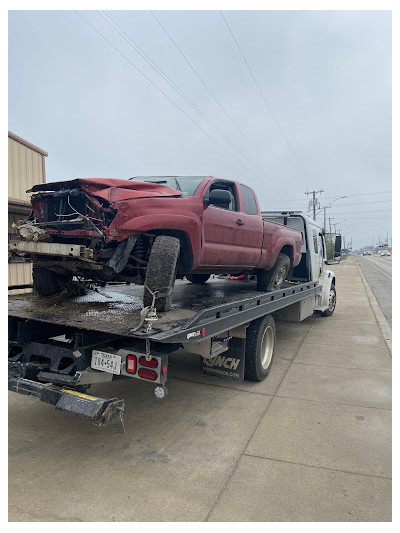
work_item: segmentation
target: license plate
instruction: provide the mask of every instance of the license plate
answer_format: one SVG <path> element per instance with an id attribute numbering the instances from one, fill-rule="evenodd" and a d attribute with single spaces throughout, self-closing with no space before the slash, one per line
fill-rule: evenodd
<path id="1" fill-rule="evenodd" d="M 121 370 L 121 356 L 114 354 L 109 353 L 96 350 L 92 351 L 91 367 L 94 369 L 103 371 L 119 375 Z"/>

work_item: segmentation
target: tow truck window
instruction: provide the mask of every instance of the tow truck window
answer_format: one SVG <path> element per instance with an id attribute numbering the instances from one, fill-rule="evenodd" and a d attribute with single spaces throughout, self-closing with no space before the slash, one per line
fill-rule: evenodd
<path id="1" fill-rule="evenodd" d="M 319 236 L 320 242 L 320 253 L 323 258 L 325 258 L 325 254 L 324 239 L 322 234 L 320 232 Z"/>
<path id="2" fill-rule="evenodd" d="M 242 195 L 244 205 L 245 213 L 249 215 L 256 215 L 258 214 L 257 209 L 257 205 L 255 200 L 253 191 L 248 187 L 242 184 L 240 184 Z"/>
<path id="3" fill-rule="evenodd" d="M 314 229 L 313 232 L 313 236 L 314 250 L 317 255 L 319 253 L 318 246 L 318 235 L 316 231 Z"/>

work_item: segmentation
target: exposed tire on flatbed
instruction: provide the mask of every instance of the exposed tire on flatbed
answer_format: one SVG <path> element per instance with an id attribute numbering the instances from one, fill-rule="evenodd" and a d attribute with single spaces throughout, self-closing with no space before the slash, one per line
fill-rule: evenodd
<path id="1" fill-rule="evenodd" d="M 197 284 L 202 284 L 206 283 L 210 276 L 209 274 L 187 274 L 186 277 L 186 279 L 192 283 Z"/>
<path id="2" fill-rule="evenodd" d="M 63 288 L 67 287 L 72 280 L 72 275 L 62 275 L 39 266 L 33 264 L 33 288 L 42 296 L 51 296 L 60 292 Z"/>
<path id="3" fill-rule="evenodd" d="M 262 270 L 257 273 L 257 290 L 267 292 L 278 290 L 285 280 L 289 271 L 290 267 L 290 259 L 286 254 L 279 254 L 274 266 L 269 270 Z"/>
<path id="4" fill-rule="evenodd" d="M 265 379 L 271 369 L 274 353 L 276 337 L 274 318 L 270 315 L 266 315 L 251 322 L 247 329 L 246 336 L 245 365 L 245 378 L 249 380 L 261 382 Z"/>
<path id="5" fill-rule="evenodd" d="M 158 236 L 155 240 L 151 250 L 146 274 L 143 301 L 144 307 L 151 306 L 153 299 L 152 293 L 157 291 L 164 296 L 156 297 L 155 305 L 156 309 L 161 312 L 167 311 L 170 308 L 172 299 L 172 293 L 175 281 L 180 248 L 180 242 L 178 238 L 167 236 Z"/>

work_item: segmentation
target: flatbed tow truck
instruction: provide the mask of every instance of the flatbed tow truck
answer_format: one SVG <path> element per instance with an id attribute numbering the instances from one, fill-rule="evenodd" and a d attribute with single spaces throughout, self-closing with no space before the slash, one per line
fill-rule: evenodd
<path id="1" fill-rule="evenodd" d="M 100 426 L 117 421 L 122 421 L 125 403 L 121 398 L 99 398 L 86 393 L 92 385 L 122 378 L 130 379 L 134 378 L 153 383 L 155 397 L 162 400 L 167 394 L 168 357 L 171 353 L 183 347 L 187 353 L 201 356 L 203 373 L 227 379 L 262 381 L 268 374 L 272 364 L 275 344 L 274 316 L 291 321 L 301 321 L 316 312 L 328 317 L 333 313 L 336 303 L 335 280 L 333 272 L 327 269 L 325 239 L 321 228 L 311 219 L 299 212 L 270 212 L 262 214 L 265 219 L 301 230 L 303 235 L 302 260 L 292 273 L 290 283 L 285 283 L 279 290 L 263 293 L 256 290 L 256 282 L 251 280 L 237 281 L 215 278 L 202 285 L 196 286 L 186 281 L 176 281 L 172 309 L 158 315 L 153 305 L 143 309 L 142 287 L 133 285 L 103 288 L 72 298 L 61 295 L 44 299 L 35 293 L 9 296 L 9 390 L 34 397 L 53 405 L 59 410 L 85 418 Z M 340 238 L 336 237 L 335 251 L 340 255 Z"/>

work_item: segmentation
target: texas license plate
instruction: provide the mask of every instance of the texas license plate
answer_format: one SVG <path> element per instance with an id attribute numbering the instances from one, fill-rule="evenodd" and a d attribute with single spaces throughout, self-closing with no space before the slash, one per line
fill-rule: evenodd
<path id="1" fill-rule="evenodd" d="M 115 354 L 104 352 L 97 350 L 93 350 L 92 352 L 91 367 L 94 369 L 103 371 L 119 375 L 121 370 L 121 356 Z"/>

